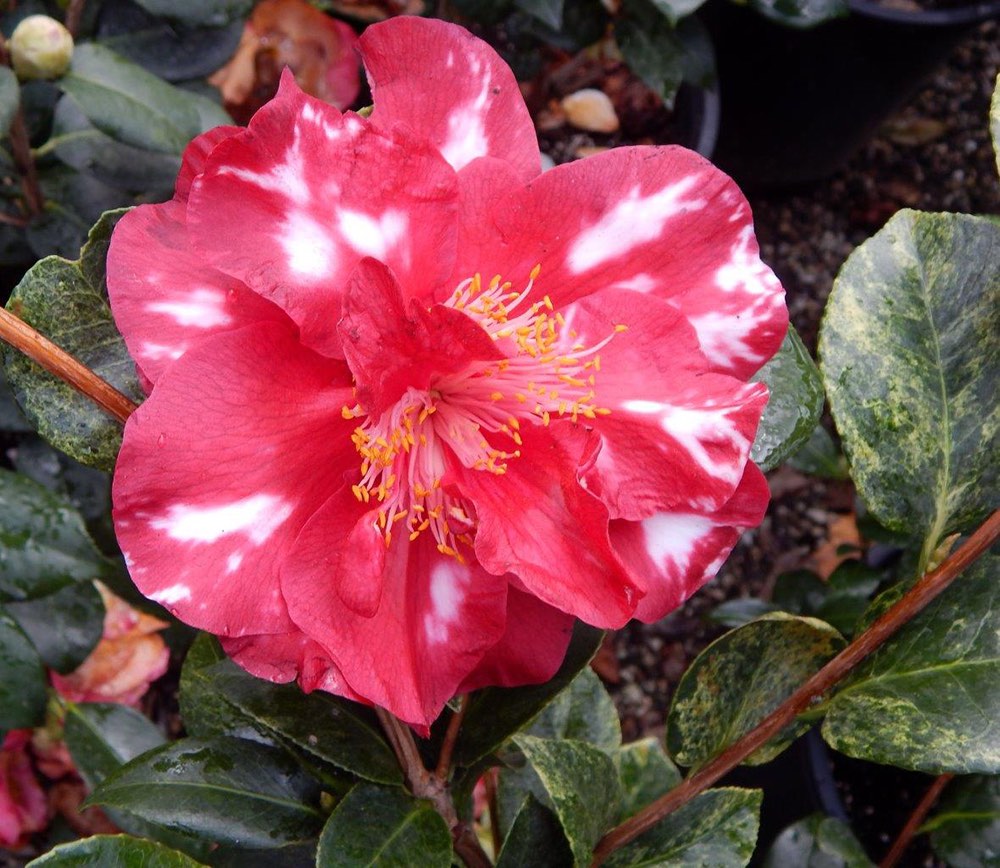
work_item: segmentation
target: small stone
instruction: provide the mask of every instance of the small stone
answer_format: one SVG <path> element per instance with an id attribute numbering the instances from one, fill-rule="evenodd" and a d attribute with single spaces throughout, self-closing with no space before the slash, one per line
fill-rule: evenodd
<path id="1" fill-rule="evenodd" d="M 611 100 L 603 91 L 592 88 L 585 88 L 569 95 L 561 101 L 561 107 L 569 123 L 580 129 L 592 132 L 611 133 L 619 129 L 619 120 Z"/>
<path id="2" fill-rule="evenodd" d="M 17 25 L 9 41 L 9 52 L 14 70 L 20 80 L 41 79 L 54 79 L 63 75 L 69 68 L 74 48 L 73 37 L 63 24 L 45 15 L 32 15 L 25 18 Z"/>

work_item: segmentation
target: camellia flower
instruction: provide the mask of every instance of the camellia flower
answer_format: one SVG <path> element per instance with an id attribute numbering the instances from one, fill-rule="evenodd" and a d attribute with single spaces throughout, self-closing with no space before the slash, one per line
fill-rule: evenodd
<path id="1" fill-rule="evenodd" d="M 302 94 L 287 75 L 277 96 L 244 129 L 220 127 L 189 146 L 172 202 L 132 210 L 115 230 L 108 261 L 108 287 L 116 320 L 151 394 L 126 425 L 114 486 L 116 530 L 136 585 L 189 623 L 219 635 L 227 652 L 249 672 L 378 704 L 424 731 L 451 696 L 479 686 L 543 682 L 561 663 L 575 616 L 602 628 L 661 618 L 715 574 L 742 529 L 759 523 L 768 498 L 765 480 L 747 458 L 768 390 L 746 380 L 777 350 L 788 324 L 781 287 L 759 258 L 747 203 L 730 179 L 695 154 L 677 147 L 621 148 L 540 174 L 536 136 L 512 73 L 489 47 L 458 27 L 434 20 L 397 18 L 369 28 L 359 42 L 376 103 L 370 119 L 340 112 Z"/>
<path id="2" fill-rule="evenodd" d="M 34 773 L 25 749 L 31 738 L 31 730 L 14 730 L 6 734 L 0 746 L 0 846 L 15 849 L 24 846 L 29 835 L 45 828 L 48 818 L 48 811 L 45 795 Z"/>
<path id="3" fill-rule="evenodd" d="M 148 690 L 151 683 L 165 673 L 169 663 L 169 650 L 158 632 L 168 627 L 167 623 L 137 610 L 112 593 L 100 583 L 96 583 L 106 608 L 102 638 L 83 664 L 67 676 L 51 673 L 53 685 L 61 696 L 75 702 L 108 702 L 135 706 Z"/>

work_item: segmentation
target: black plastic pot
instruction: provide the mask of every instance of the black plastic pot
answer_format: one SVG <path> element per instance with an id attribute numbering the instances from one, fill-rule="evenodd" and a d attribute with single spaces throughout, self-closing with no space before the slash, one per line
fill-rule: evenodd
<path id="1" fill-rule="evenodd" d="M 910 97 L 955 44 L 976 23 L 1000 16 L 1000 0 L 983 0 L 966 6 L 909 12 L 868 0 L 850 0 L 851 15 L 808 30 L 793 29 L 771 22 L 749 8 L 735 5 L 731 0 L 711 0 L 702 11 L 715 46 L 722 106 L 721 130 L 714 160 L 745 187 L 760 188 L 791 185 L 821 179 L 833 173 L 876 131 L 883 120 Z"/>

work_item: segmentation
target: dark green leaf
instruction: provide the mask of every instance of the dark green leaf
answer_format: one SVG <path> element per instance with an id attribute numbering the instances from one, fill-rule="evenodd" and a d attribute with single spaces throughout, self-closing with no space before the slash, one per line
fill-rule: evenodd
<path id="1" fill-rule="evenodd" d="M 930 773 L 1000 772 L 1000 619 L 1000 557 L 987 555 L 971 567 L 937 599 L 857 668 L 828 703 L 822 734 L 832 747 L 855 757 Z"/>
<path id="2" fill-rule="evenodd" d="M 830 576 L 826 584 L 826 593 L 822 602 L 814 614 L 820 619 L 827 622 L 845 635 L 853 635 L 856 625 L 870 603 L 881 582 L 883 575 L 882 571 L 869 567 L 857 560 L 850 559 L 841 563 Z"/>
<path id="3" fill-rule="evenodd" d="M 8 432 L 21 433 L 30 432 L 34 430 L 30 424 L 25 418 L 11 391 L 6 379 L 6 375 L 2 365 L 0 365 L 0 432 Z"/>
<path id="4" fill-rule="evenodd" d="M 319 691 L 306 695 L 296 684 L 276 684 L 253 677 L 226 659 L 199 671 L 211 689 L 237 711 L 250 727 L 309 757 L 377 783 L 401 784 L 402 776 L 395 756 L 379 730 L 377 721 L 369 708 Z"/>
<path id="5" fill-rule="evenodd" d="M 557 30 L 562 26 L 564 0 L 514 0 L 514 5 L 531 15 L 552 29 Z"/>
<path id="6" fill-rule="evenodd" d="M 760 791 L 731 788 L 718 788 L 704 792 L 662 820 L 658 824 L 631 843 L 613 853 L 604 864 L 610 868 L 685 868 L 689 866 L 710 866 L 714 868 L 742 868 L 748 863 L 756 843 L 762 795 Z"/>
<path id="7" fill-rule="evenodd" d="M 769 849 L 763 864 L 764 868 L 785 868 L 792 865 L 798 868 L 874 868 L 874 863 L 869 860 L 862 846 L 848 826 L 839 820 L 820 814 L 814 814 L 784 829 Z"/>
<path id="8" fill-rule="evenodd" d="M 531 724 L 522 731 L 537 737 L 549 739 L 572 739 L 589 743 L 612 755 L 616 755 L 621 743 L 621 730 L 617 711 L 611 698 L 596 674 L 588 667 L 580 671 L 573 681 L 548 704 Z"/>
<path id="9" fill-rule="evenodd" d="M 713 609 L 707 616 L 710 621 L 730 628 L 740 626 L 761 616 L 772 612 L 779 611 L 781 607 L 769 602 L 755 598 L 737 598 L 723 603 Z"/>
<path id="10" fill-rule="evenodd" d="M 70 73 L 59 80 L 59 87 L 72 97 L 93 125 L 117 141 L 140 148 L 179 155 L 191 139 L 209 127 L 232 122 L 222 108 L 211 103 L 205 98 L 176 88 L 103 46 L 90 43 L 76 46 Z"/>
<path id="11" fill-rule="evenodd" d="M 165 743 L 165 738 L 158 728 L 138 711 L 119 704 L 87 703 L 81 704 L 69 703 L 66 712 L 64 737 L 77 769 L 89 787 L 93 789 L 125 763 Z"/>
<path id="12" fill-rule="evenodd" d="M 750 0 L 750 5 L 764 16 L 781 24 L 799 29 L 810 28 L 834 18 L 842 17 L 848 14 L 848 5 L 846 0 Z"/>
<path id="13" fill-rule="evenodd" d="M 838 651 L 845 644 L 837 631 L 822 621 L 780 613 L 772 613 L 729 632 L 708 646 L 682 676 L 673 697 L 668 717 L 667 748 L 680 765 L 699 767 L 750 730 Z M 745 761 L 750 764 L 765 762 L 784 750 L 809 724 L 793 725 Z"/>
<path id="14" fill-rule="evenodd" d="M 667 756 L 659 741 L 653 738 L 646 738 L 623 746 L 618 755 L 619 774 L 623 795 L 620 812 L 617 821 L 619 823 L 632 816 L 681 782 L 681 774 Z"/>
<path id="15" fill-rule="evenodd" d="M 429 802 L 418 800 L 399 790 L 363 784 L 352 789 L 331 814 L 321 834 L 316 863 L 319 868 L 360 868 L 370 866 L 407 868 L 417 865 L 428 868 L 449 868 L 453 861 L 451 837 L 447 824 Z"/>
<path id="16" fill-rule="evenodd" d="M 672 108 L 677 91 L 684 77 L 684 46 L 677 33 L 666 18 L 646 0 L 629 0 L 623 7 L 623 13 L 615 23 L 614 34 L 625 63 L 649 87 L 663 99 L 668 108 Z"/>
<path id="17" fill-rule="evenodd" d="M 766 383 L 770 390 L 770 397 L 761 420 L 750 457 L 765 471 L 778 466 L 808 441 L 817 424 L 823 408 L 825 398 L 822 381 L 818 369 L 794 329 L 791 326 L 778 352 L 752 379 Z"/>
<path id="18" fill-rule="evenodd" d="M 91 231 L 78 263 L 50 256 L 33 265 L 15 289 L 7 307 L 132 399 L 141 402 L 143 394 L 135 374 L 135 367 L 114 324 L 103 284 L 103 257 L 96 254 L 105 248 L 111 227 L 123 212 L 117 211 L 102 218 Z M 121 441 L 121 424 L 76 391 L 11 348 L 5 355 L 7 376 L 28 417 L 50 443 L 85 464 L 107 470 L 112 469 Z"/>
<path id="19" fill-rule="evenodd" d="M 9 66 L 2 66 L 0 70 L 0 136 L 6 135 L 11 123 L 20 103 L 20 91 L 16 76 Z"/>
<path id="20" fill-rule="evenodd" d="M 51 594 L 31 600 L 6 605 L 7 610 L 29 637 L 46 665 L 62 674 L 70 673 L 81 665 L 102 637 L 105 611 L 104 603 L 95 586 L 88 581 L 66 586 Z"/>
<path id="21" fill-rule="evenodd" d="M 589 865 L 594 844 L 609 827 L 617 815 L 620 802 L 620 785 L 613 761 L 608 755 L 589 744 L 567 739 L 555 741 L 519 733 L 512 741 L 525 755 L 541 786 L 540 798 L 554 811 L 568 840 L 577 866 Z"/>
<path id="22" fill-rule="evenodd" d="M 45 596 L 71 583 L 90 580 L 101 576 L 108 570 L 107 561 L 97 550 L 87 534 L 80 516 L 63 500 L 36 483 L 22 476 L 0 469 L 0 600 L 19 601 Z"/>
<path id="23" fill-rule="evenodd" d="M 180 852 L 153 841 L 122 835 L 98 835 L 58 846 L 28 864 L 33 868 L 115 868 L 197 868 L 203 864 Z"/>
<path id="24" fill-rule="evenodd" d="M 472 694 L 455 749 L 454 756 L 456 763 L 468 767 L 497 749 L 507 738 L 533 720 L 549 702 L 570 683 L 577 674 L 586 666 L 597 651 L 603 638 L 603 632 L 578 622 L 563 664 L 554 677 L 544 684 L 513 688 L 488 688 Z"/>
<path id="25" fill-rule="evenodd" d="M 162 16 L 182 23 L 189 26 L 221 26 L 245 18 L 253 5 L 251 0 L 134 0 L 142 7 L 154 16 Z"/>
<path id="26" fill-rule="evenodd" d="M 1000 778 L 993 776 L 972 776 L 956 779 L 950 783 L 934 814 L 920 831 L 931 831 L 931 843 L 935 853 L 952 868 L 997 868 L 1000 864 Z"/>
<path id="27" fill-rule="evenodd" d="M 44 147 L 54 153 L 60 160 L 78 171 L 89 174 L 111 187 L 141 193 L 149 193 L 149 198 L 162 199 L 169 198 L 182 161 L 178 155 L 139 148 L 119 142 L 99 130 L 90 123 L 71 97 L 65 96 L 58 104 L 53 120 L 52 136 Z"/>
<path id="28" fill-rule="evenodd" d="M 787 458 L 787 464 L 807 474 L 830 479 L 841 480 L 849 478 L 849 470 L 845 459 L 837 447 L 829 433 L 821 425 L 817 425 L 807 441 L 796 451 Z"/>
<path id="29" fill-rule="evenodd" d="M 676 27 L 680 20 L 696 11 L 706 0 L 651 0 L 653 6 L 666 17 L 670 24 Z"/>
<path id="30" fill-rule="evenodd" d="M 523 868 L 530 865 L 543 865 L 547 868 L 569 868 L 573 863 L 573 855 L 559 822 L 553 813 L 529 793 L 524 799 L 512 822 L 510 830 L 505 839 L 495 868 Z"/>
<path id="31" fill-rule="evenodd" d="M 884 526 L 905 532 L 924 543 L 920 573 L 939 542 L 948 534 L 973 528 L 998 504 L 1000 452 L 996 447 L 1000 418 L 1000 404 L 996 403 L 1000 360 L 1000 271 L 994 266 L 1000 257 L 1000 224 L 973 216 L 902 211 L 893 217 L 880 232 L 856 249 L 840 271 L 827 307 L 820 340 L 823 369 L 833 413 L 852 467 L 852 476 L 869 509 Z"/>
<path id="32" fill-rule="evenodd" d="M 181 715 L 189 735 L 204 737 L 226 735 L 253 740 L 270 741 L 258 727 L 237 709 L 232 706 L 217 692 L 211 670 L 212 665 L 227 660 L 216 638 L 209 634 L 203 633 L 197 637 L 188 650 L 181 672 L 179 696 Z"/>
<path id="33" fill-rule="evenodd" d="M 319 794 L 317 783 L 302 772 L 283 750 L 236 738 L 220 737 L 211 739 L 187 738 L 146 753 L 112 773 L 97 787 L 87 802 L 122 809 L 143 819 L 177 831 L 244 848 L 272 848 L 315 836 L 323 820 L 317 805 Z"/>
<path id="34" fill-rule="evenodd" d="M 10 615 L 0 606 L 0 732 L 12 729 L 39 726 L 44 720 L 47 697 L 47 681 L 44 666 L 33 644 Z"/>

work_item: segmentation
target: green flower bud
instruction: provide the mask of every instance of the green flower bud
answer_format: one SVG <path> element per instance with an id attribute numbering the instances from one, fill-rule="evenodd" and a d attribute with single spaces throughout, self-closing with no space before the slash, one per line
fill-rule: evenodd
<path id="1" fill-rule="evenodd" d="M 45 15 L 32 15 L 25 18 L 18 24 L 9 40 L 8 47 L 13 67 L 18 77 L 23 80 L 32 79 L 53 79 L 62 76 L 70 66 L 74 44 L 72 35 L 61 23 Z"/>

